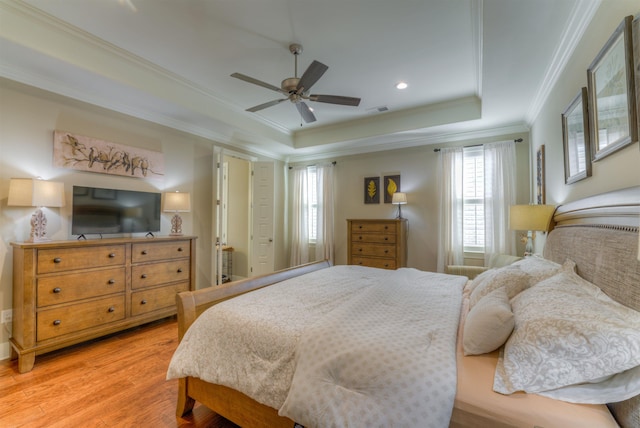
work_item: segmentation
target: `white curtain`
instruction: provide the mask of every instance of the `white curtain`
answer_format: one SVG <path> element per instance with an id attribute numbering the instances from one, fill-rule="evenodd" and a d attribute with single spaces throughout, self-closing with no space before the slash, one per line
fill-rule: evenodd
<path id="1" fill-rule="evenodd" d="M 463 264 L 464 255 L 463 250 L 463 214 L 462 197 L 463 147 L 445 148 L 440 150 L 439 155 L 438 172 L 440 193 L 439 226 L 437 272 L 444 272 L 446 265 L 459 265 Z"/>
<path id="2" fill-rule="evenodd" d="M 509 229 L 509 206 L 516 204 L 516 164 L 515 145 L 512 141 L 484 144 L 484 155 L 485 199 L 484 203 L 485 219 L 485 247 L 484 254 L 486 267 L 492 254 L 498 253 L 505 254 L 515 254 L 516 249 L 515 240 L 515 233 Z"/>
<path id="3" fill-rule="evenodd" d="M 334 164 L 323 164 L 315 166 L 315 174 L 311 174 L 308 167 L 297 167 L 293 169 L 293 190 L 291 266 L 327 259 L 334 263 Z M 312 210 L 315 210 L 315 241 L 310 240 L 310 219 L 314 217 Z M 315 188 L 316 204 L 313 207 L 311 194 Z"/>

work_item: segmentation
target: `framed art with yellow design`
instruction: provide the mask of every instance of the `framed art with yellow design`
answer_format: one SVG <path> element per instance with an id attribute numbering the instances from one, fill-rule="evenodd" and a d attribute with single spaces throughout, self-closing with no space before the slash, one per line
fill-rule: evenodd
<path id="1" fill-rule="evenodd" d="M 384 177 L 383 185 L 384 197 L 384 203 L 392 203 L 393 193 L 401 191 L 400 182 L 400 175 L 389 175 Z"/>
<path id="2" fill-rule="evenodd" d="M 364 204 L 379 204 L 380 200 L 380 177 L 365 177 L 364 180 Z"/>

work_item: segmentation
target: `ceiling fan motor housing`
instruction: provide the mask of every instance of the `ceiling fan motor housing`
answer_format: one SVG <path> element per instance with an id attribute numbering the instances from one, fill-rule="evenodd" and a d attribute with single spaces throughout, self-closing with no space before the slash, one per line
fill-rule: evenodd
<path id="1" fill-rule="evenodd" d="M 297 87 L 300 80 L 300 78 L 292 77 L 290 78 L 285 79 L 281 82 L 281 86 L 282 90 L 290 94 L 294 94 L 297 93 Z"/>

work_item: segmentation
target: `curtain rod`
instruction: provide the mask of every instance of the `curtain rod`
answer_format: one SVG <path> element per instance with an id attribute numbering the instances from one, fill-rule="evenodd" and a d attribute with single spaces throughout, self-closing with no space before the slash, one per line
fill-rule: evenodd
<path id="1" fill-rule="evenodd" d="M 331 164 L 335 166 L 337 163 L 337 161 L 332 161 Z M 306 167 L 315 166 L 316 166 L 316 164 L 312 164 L 310 165 L 306 165 Z M 288 169 L 292 169 L 294 167 L 290 166 L 289 167 Z"/>
<path id="2" fill-rule="evenodd" d="M 481 146 L 485 144 L 477 144 L 475 145 L 463 146 L 463 148 L 474 147 Z M 522 137 L 517 139 L 513 140 L 515 143 L 519 143 L 523 141 Z M 440 148 L 436 148 L 435 147 L 434 152 L 440 152 L 441 150 Z"/>

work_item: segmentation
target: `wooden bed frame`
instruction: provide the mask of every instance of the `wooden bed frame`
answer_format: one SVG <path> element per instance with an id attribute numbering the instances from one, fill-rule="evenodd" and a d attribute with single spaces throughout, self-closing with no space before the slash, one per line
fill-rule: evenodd
<path id="1" fill-rule="evenodd" d="M 566 204 L 557 208 L 554 218 L 556 230 L 548 237 L 549 251 L 545 247 L 545 257 L 562 263 L 566 257 L 575 260 L 579 274 L 607 291 L 611 284 L 600 285 L 593 252 L 584 251 L 583 244 L 574 239 L 587 231 L 616 236 L 609 241 L 620 242 L 637 248 L 640 219 L 640 185 Z M 294 421 L 277 415 L 277 410 L 264 405 L 233 389 L 209 383 L 193 377 L 179 379 L 179 393 L 176 416 L 180 417 L 191 411 L 196 400 L 239 426 L 264 427 L 294 427 Z M 204 310 L 222 301 L 297 276 L 331 266 L 330 262 L 325 261 L 300 266 L 263 276 L 226 284 L 222 286 L 181 293 L 177 296 L 179 335 L 181 339 L 189 327 Z M 612 297 L 640 311 L 640 265 L 635 252 L 616 261 L 620 268 L 629 271 L 624 279 L 613 281 L 614 285 L 624 285 L 624 292 L 615 291 Z M 622 426 L 635 426 L 640 412 L 640 395 L 622 403 L 617 403 L 609 408 Z M 572 241 L 572 245 L 558 245 L 558 236 L 563 236 Z M 600 240 L 601 235 L 590 238 Z"/>

